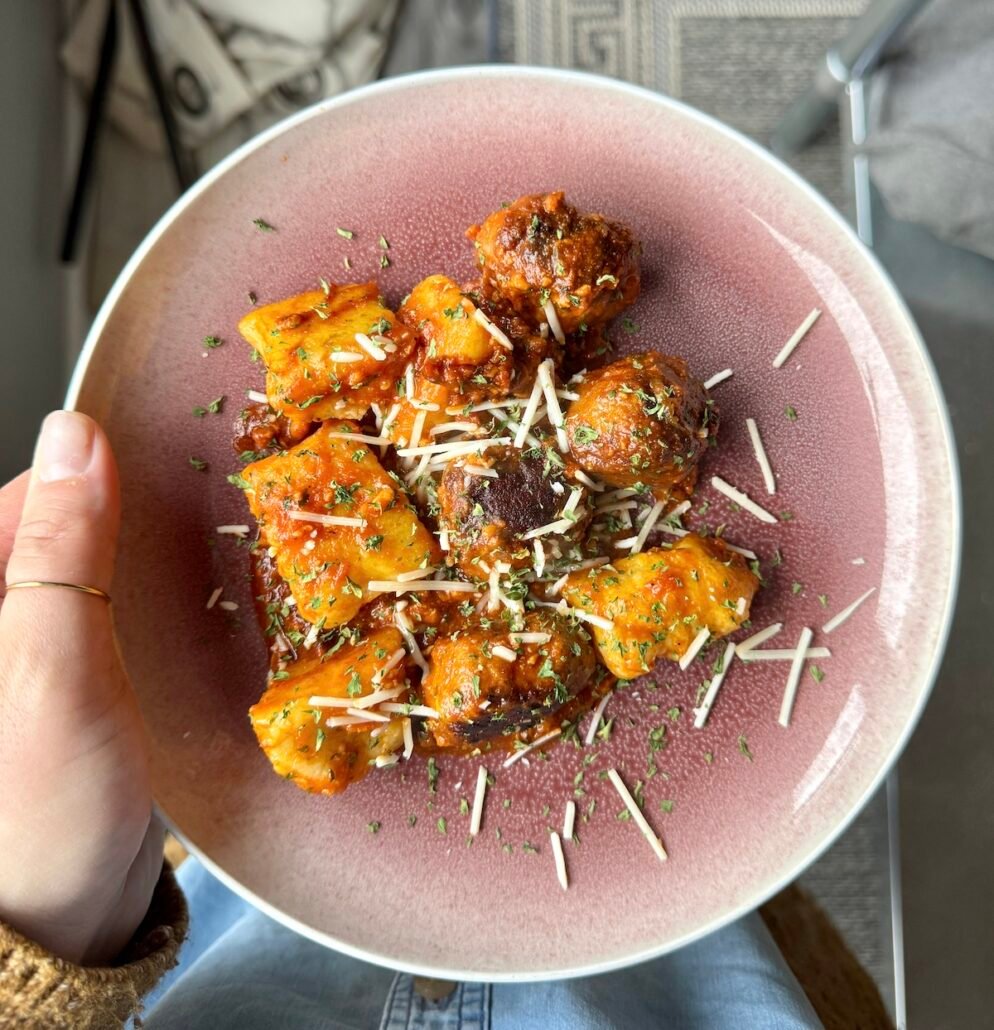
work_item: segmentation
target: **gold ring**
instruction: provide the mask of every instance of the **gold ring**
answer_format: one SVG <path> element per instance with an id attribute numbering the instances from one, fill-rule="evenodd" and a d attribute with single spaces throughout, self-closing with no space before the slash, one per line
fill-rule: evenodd
<path id="1" fill-rule="evenodd" d="M 60 587 L 99 597 L 110 603 L 111 599 L 110 595 L 101 589 L 92 586 L 65 582 L 51 581 L 23 581 L 7 584 L 7 591 L 24 588 L 45 587 Z"/>

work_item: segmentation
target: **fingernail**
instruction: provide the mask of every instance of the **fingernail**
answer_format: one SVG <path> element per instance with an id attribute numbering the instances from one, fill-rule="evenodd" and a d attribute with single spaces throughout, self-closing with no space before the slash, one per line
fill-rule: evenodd
<path id="1" fill-rule="evenodd" d="M 79 413 L 66 411 L 55 411 L 48 415 L 44 421 L 36 447 L 33 466 L 35 474 L 42 482 L 54 482 L 79 476 L 86 472 L 91 462 L 94 434 L 90 420 Z"/>

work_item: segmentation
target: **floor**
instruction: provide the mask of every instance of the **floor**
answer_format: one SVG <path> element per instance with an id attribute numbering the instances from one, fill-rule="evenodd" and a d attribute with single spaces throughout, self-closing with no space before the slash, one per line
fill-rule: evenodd
<path id="1" fill-rule="evenodd" d="M 994 409 L 986 389 L 994 378 L 994 262 L 940 244 L 921 229 L 891 221 L 881 212 L 877 227 L 877 251 L 908 301 L 928 343 L 949 401 L 961 462 L 965 514 L 963 575 L 956 621 L 935 694 L 900 766 L 905 935 L 909 1025 L 934 1029 L 989 1026 L 994 990 L 987 969 L 994 942 L 994 899 L 988 889 L 990 857 L 994 850 L 994 764 L 988 755 L 994 735 L 994 698 L 985 632 L 994 614 L 994 548 L 985 546 L 985 529 L 994 522 L 994 466 L 988 453 L 994 442 Z M 8 139 L 18 139 L 18 160 L 0 164 L 0 197 L 6 244 L 0 254 L 0 303 L 9 320 L 0 348 L 4 404 L 0 406 L 0 482 L 28 463 L 35 429 L 41 413 L 59 402 L 66 376 L 66 314 L 56 299 L 74 285 L 55 260 L 61 209 L 62 153 L 60 134 L 39 132 L 38 125 L 58 125 L 65 112 L 55 56 L 59 24 L 54 5 L 0 5 L 0 97 L 18 99 L 3 106 Z M 871 873 L 854 865 L 847 871 L 853 882 Z M 823 887 L 844 894 L 848 886 L 844 880 Z"/>
<path id="2" fill-rule="evenodd" d="M 964 516 L 963 561 L 958 607 L 943 666 L 930 703 L 900 765 L 907 994 L 911 1026 L 937 1029 L 990 1026 L 993 992 L 989 960 L 994 946 L 994 896 L 989 888 L 994 844 L 994 767 L 990 747 L 994 736 L 994 680 L 986 635 L 994 619 L 994 551 L 988 533 L 994 521 L 994 407 L 988 394 L 994 371 L 994 261 L 941 244 L 923 230 L 881 216 L 877 228 L 877 250 L 909 304 L 927 342 L 949 404 L 961 467 Z"/>

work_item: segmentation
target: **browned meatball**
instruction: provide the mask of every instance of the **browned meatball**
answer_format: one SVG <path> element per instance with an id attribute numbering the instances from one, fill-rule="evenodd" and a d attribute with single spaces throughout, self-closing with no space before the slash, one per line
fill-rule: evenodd
<path id="1" fill-rule="evenodd" d="M 512 446 L 493 448 L 483 454 L 454 459 L 445 469 L 439 487 L 440 524 L 449 531 L 448 564 L 457 566 L 470 578 L 485 580 L 488 572 L 480 566 L 481 560 L 488 568 L 500 561 L 506 562 L 514 568 L 525 568 L 533 563 L 533 546 L 529 539 L 521 539 L 529 531 L 559 521 L 576 483 L 565 478 L 563 466 L 551 462 L 536 449 L 520 450 Z M 579 542 L 589 518 L 589 512 L 581 500 L 570 526 L 563 533 L 542 535 L 542 542 L 548 550 Z M 482 475 L 476 470 L 483 468 L 497 475 Z"/>
<path id="2" fill-rule="evenodd" d="M 582 323 L 591 326 L 609 320 L 634 301 L 639 293 L 638 245 L 629 228 L 597 214 L 581 214 L 564 200 L 563 191 L 525 196 L 488 216 L 481 225 L 471 227 L 467 234 L 475 243 L 485 294 L 502 298 L 535 327 L 545 321 L 544 304 L 550 300 L 565 334 L 577 331 Z"/>
<path id="3" fill-rule="evenodd" d="M 717 415 L 703 385 L 689 374 L 685 360 L 652 352 L 627 357 L 588 374 L 576 390 L 580 397 L 571 404 L 565 420 L 573 458 L 589 472 L 620 488 L 642 483 L 660 498 L 680 487 L 691 488 L 695 480 L 698 462 L 717 431 Z"/>
<path id="4" fill-rule="evenodd" d="M 503 619 L 480 619 L 450 636 L 438 638 L 430 652 L 428 672 L 422 682 L 423 702 L 439 713 L 439 718 L 429 720 L 428 726 L 436 744 L 442 747 L 471 747 L 528 729 L 562 708 L 594 681 L 598 666 L 590 635 L 577 623 L 546 610 L 529 613 L 524 620 L 524 632 L 547 634 L 546 642 L 518 643 Z M 499 656 L 505 647 L 518 655 L 513 662 Z"/>

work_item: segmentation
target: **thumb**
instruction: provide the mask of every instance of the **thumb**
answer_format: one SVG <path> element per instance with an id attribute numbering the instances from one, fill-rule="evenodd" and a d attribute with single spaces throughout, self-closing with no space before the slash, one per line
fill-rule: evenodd
<path id="1" fill-rule="evenodd" d="M 55 411 L 45 419 L 36 447 L 29 485 L 6 571 L 8 591 L 0 611 L 0 633 L 5 643 L 46 640 L 48 655 L 34 657 L 47 667 L 54 660 L 63 667 L 108 638 L 112 628 L 107 604 L 102 598 L 62 587 L 47 586 L 27 589 L 10 589 L 20 582 L 70 583 L 110 591 L 119 521 L 119 491 L 117 473 L 109 442 L 96 422 L 78 412 Z"/>

